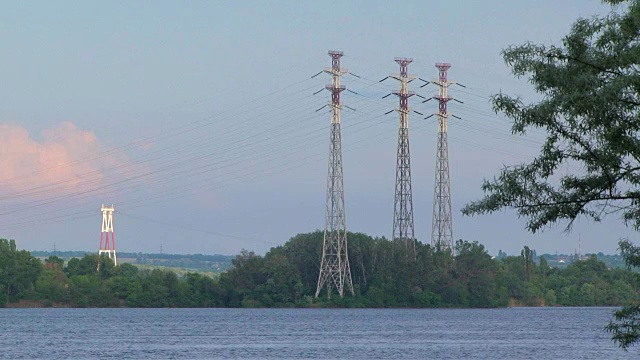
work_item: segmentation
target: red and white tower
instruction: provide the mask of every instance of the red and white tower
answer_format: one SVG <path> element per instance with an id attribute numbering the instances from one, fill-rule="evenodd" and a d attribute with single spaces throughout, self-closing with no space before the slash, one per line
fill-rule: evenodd
<path id="1" fill-rule="evenodd" d="M 115 266 L 117 265 L 117 261 L 115 240 L 113 222 L 113 217 L 114 207 L 112 203 L 111 207 L 106 207 L 103 203 L 101 208 L 102 214 L 102 227 L 100 239 L 100 243 L 99 256 L 106 253 L 108 257 L 113 260 Z"/>
<path id="2" fill-rule="evenodd" d="M 340 297 L 344 296 L 345 290 L 354 296 L 354 292 L 351 275 L 347 247 L 347 235 L 344 194 L 341 140 L 341 122 L 340 111 L 342 107 L 339 94 L 347 88 L 340 83 L 340 76 L 349 73 L 347 69 L 340 67 L 340 60 L 343 55 L 342 51 L 328 51 L 329 55 L 332 59 L 332 67 L 323 71 L 332 76 L 332 83 L 325 88 L 331 92 L 331 100 L 330 104 L 331 110 L 330 150 L 329 156 L 325 213 L 325 225 L 323 247 L 320 269 L 315 297 L 318 297 L 322 289 L 326 287 L 327 295 L 330 299 L 332 288 L 335 287 Z"/>
<path id="3" fill-rule="evenodd" d="M 447 72 L 451 65 L 447 63 L 438 63 L 434 66 L 439 69 L 439 79 L 431 81 L 439 87 L 438 95 L 434 97 L 439 102 L 438 121 L 438 134 L 436 158 L 435 180 L 434 193 L 432 227 L 432 237 L 431 242 L 433 246 L 440 250 L 449 250 L 453 254 L 455 247 L 453 235 L 449 166 L 448 145 L 448 119 L 450 114 L 447 109 L 447 103 L 454 99 L 447 92 L 449 86 L 456 83 L 448 79 Z"/>
<path id="4" fill-rule="evenodd" d="M 414 60 L 410 58 L 402 58 L 396 57 L 395 60 L 400 66 L 400 74 L 396 75 L 390 75 L 390 77 L 400 82 L 400 90 L 392 92 L 399 97 L 399 107 L 397 111 L 400 115 L 398 138 L 396 177 L 392 239 L 405 242 L 406 246 L 411 249 L 415 257 L 415 243 L 413 210 L 411 176 L 409 141 L 409 114 L 411 111 L 408 105 L 409 98 L 414 95 L 414 92 L 408 90 L 408 84 L 417 77 L 408 74 L 408 65 Z"/>

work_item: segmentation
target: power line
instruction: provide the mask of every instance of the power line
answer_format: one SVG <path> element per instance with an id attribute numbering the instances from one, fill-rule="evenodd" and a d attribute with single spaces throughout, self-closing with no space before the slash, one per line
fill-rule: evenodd
<path id="1" fill-rule="evenodd" d="M 244 237 L 230 234 L 222 233 L 214 231 L 191 227 L 179 224 L 162 221 L 138 215 L 135 215 L 119 211 L 120 214 L 126 217 L 137 220 L 177 228 L 197 232 L 203 233 L 220 237 L 247 241 L 264 244 L 273 245 L 277 244 L 269 243 L 263 240 L 257 240 L 253 238 Z"/>
<path id="2" fill-rule="evenodd" d="M 116 146 L 108 149 L 97 154 L 70 162 L 49 167 L 28 175 L 30 177 L 41 175 L 46 172 L 53 170 L 96 160 L 105 156 L 123 152 L 153 139 L 163 140 L 171 138 L 188 132 L 195 131 L 212 124 L 212 120 L 216 120 L 215 115 L 211 115 L 185 124 L 179 125 L 168 130 L 169 135 L 164 135 L 160 133 L 143 137 L 121 146 Z M 252 100 L 248 102 L 250 104 L 277 94 L 290 88 L 310 80 L 309 78 L 293 83 Z M 6 185 L 12 181 L 23 181 L 26 176 L 14 176 L 0 182 L 0 185 Z M 238 106 L 230 109 L 225 109 L 217 114 L 222 114 L 229 112 L 238 111 Z M 229 117 L 234 116 L 231 113 Z"/>

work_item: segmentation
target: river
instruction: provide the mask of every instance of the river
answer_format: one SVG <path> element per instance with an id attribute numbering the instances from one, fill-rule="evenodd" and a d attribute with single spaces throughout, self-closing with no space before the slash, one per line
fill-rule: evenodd
<path id="1" fill-rule="evenodd" d="M 637 348 L 626 353 L 613 344 L 603 328 L 611 318 L 613 308 L 513 308 L 491 309 L 63 309 L 0 309 L 0 359 L 224 359 L 228 358 L 251 359 L 555 359 L 625 359 L 639 356 Z"/>

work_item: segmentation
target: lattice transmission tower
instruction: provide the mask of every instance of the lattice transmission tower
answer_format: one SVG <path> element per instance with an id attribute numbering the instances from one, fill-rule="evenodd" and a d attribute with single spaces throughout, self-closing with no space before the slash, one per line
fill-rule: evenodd
<path id="1" fill-rule="evenodd" d="M 447 79 L 447 72 L 451 65 L 447 63 L 438 63 L 434 66 L 439 69 L 439 78 L 433 81 L 439 88 L 438 94 L 434 97 L 439 103 L 439 109 L 437 113 L 438 121 L 438 127 L 434 193 L 433 210 L 431 243 L 436 249 L 454 251 L 452 216 L 451 206 L 450 175 L 449 168 L 447 126 L 449 114 L 447 110 L 447 103 L 454 98 L 448 95 L 447 91 L 449 86 L 456 83 Z"/>
<path id="2" fill-rule="evenodd" d="M 344 295 L 345 289 L 354 295 L 347 250 L 347 236 L 345 210 L 341 140 L 341 124 L 340 111 L 342 106 L 340 100 L 340 93 L 347 88 L 340 84 L 340 77 L 349 71 L 340 67 L 340 59 L 344 53 L 337 51 L 328 51 L 329 55 L 332 59 L 332 67 L 323 70 L 332 76 L 332 83 L 325 88 L 331 92 L 331 101 L 329 105 L 331 110 L 330 151 L 328 165 L 328 171 L 325 214 L 325 225 L 322 257 L 317 287 L 315 296 L 318 297 L 322 289 L 326 287 L 328 297 L 332 296 L 331 292 L 334 286 L 340 296 Z"/>
<path id="3" fill-rule="evenodd" d="M 413 60 L 409 58 L 397 58 L 393 59 L 400 65 L 400 73 L 388 76 L 400 82 L 400 89 L 392 92 L 399 98 L 399 106 L 396 110 L 399 114 L 399 122 L 397 156 L 394 209 L 393 224 L 393 240 L 401 241 L 405 243 L 410 250 L 415 254 L 414 222 L 413 211 L 410 157 L 409 134 L 409 112 L 411 111 L 408 105 L 408 99 L 415 93 L 408 90 L 408 83 L 416 78 L 407 74 L 408 66 Z"/>
<path id="4" fill-rule="evenodd" d="M 105 207 L 103 203 L 101 208 L 102 214 L 102 227 L 100 239 L 99 257 L 103 254 L 107 254 L 108 257 L 113 260 L 115 266 L 117 264 L 117 260 L 113 220 L 114 206 Z"/>

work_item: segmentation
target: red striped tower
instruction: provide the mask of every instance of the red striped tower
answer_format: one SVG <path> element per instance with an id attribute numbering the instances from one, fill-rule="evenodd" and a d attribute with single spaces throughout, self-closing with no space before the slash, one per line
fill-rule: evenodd
<path id="1" fill-rule="evenodd" d="M 115 266 L 117 264 L 116 248 L 115 241 L 115 237 L 113 223 L 113 216 L 114 208 L 113 204 L 109 207 L 105 207 L 103 203 L 101 208 L 102 214 L 102 228 L 101 232 L 100 241 L 99 256 L 106 253 L 108 257 L 113 260 Z"/>

